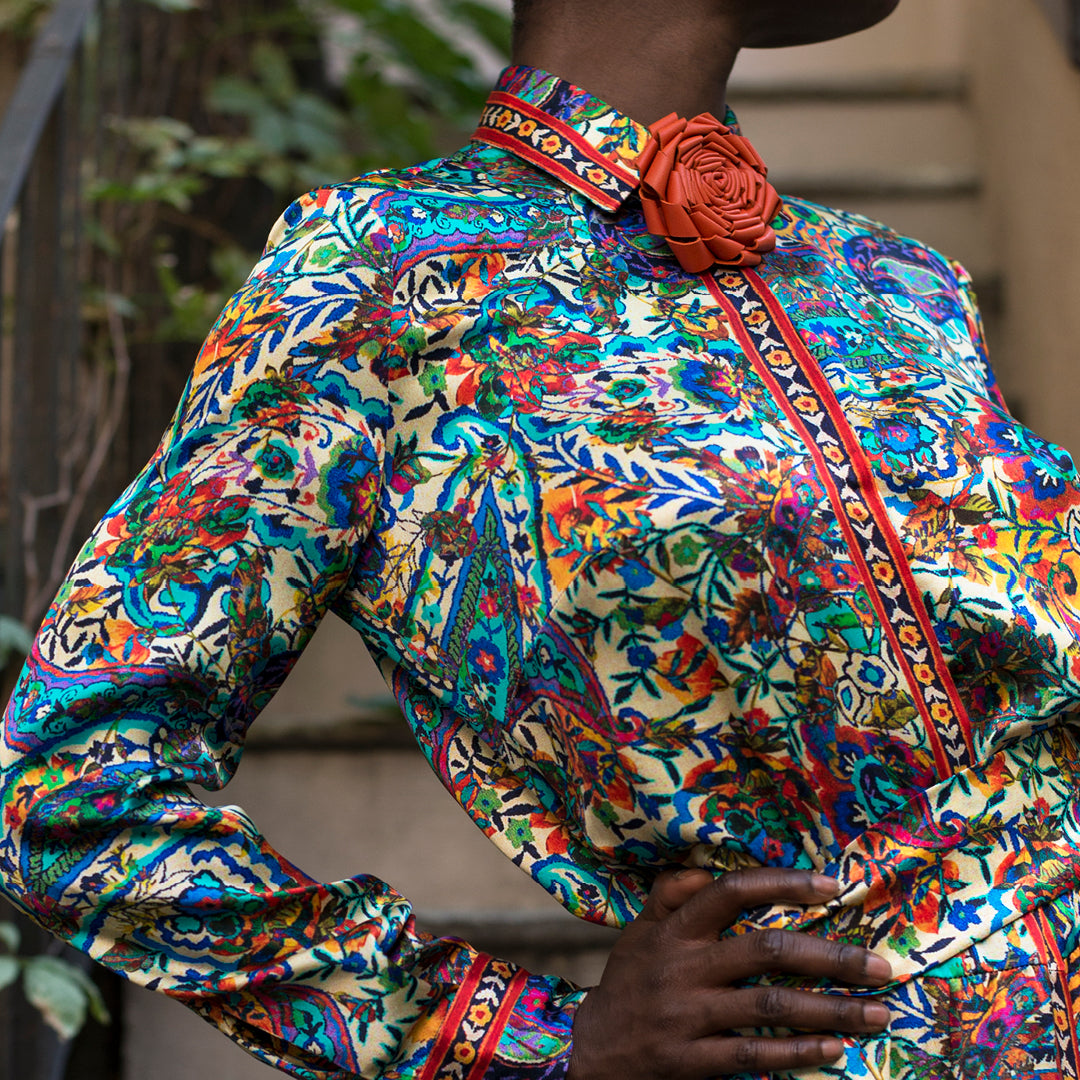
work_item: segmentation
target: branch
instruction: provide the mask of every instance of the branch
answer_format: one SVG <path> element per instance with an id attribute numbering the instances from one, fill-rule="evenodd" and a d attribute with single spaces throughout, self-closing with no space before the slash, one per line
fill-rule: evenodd
<path id="1" fill-rule="evenodd" d="M 126 406 L 131 368 L 131 362 L 122 319 L 111 300 L 106 299 L 106 310 L 114 363 L 114 374 L 109 402 L 85 466 L 73 492 L 70 485 L 74 453 L 62 463 L 60 490 L 50 495 L 38 497 L 24 497 L 25 516 L 23 529 L 24 561 L 27 589 L 23 617 L 26 625 L 34 625 L 40 614 L 51 601 L 66 572 L 72 538 L 90 494 L 106 462 Z M 58 533 L 47 578 L 39 584 L 39 570 L 33 542 L 39 510 L 67 503 Z M 76 446 L 82 443 L 82 439 L 72 441 Z"/>

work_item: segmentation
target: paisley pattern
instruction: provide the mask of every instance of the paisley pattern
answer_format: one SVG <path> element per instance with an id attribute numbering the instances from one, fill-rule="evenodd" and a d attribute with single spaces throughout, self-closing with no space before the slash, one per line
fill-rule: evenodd
<path id="1" fill-rule="evenodd" d="M 315 191 L 288 208 L 249 280 L 216 322 L 160 449 L 86 543 L 46 620 L 3 719 L 0 866 L 5 893 L 41 922 L 123 975 L 181 999 L 262 1059 L 299 1078 L 555 1078 L 565 1075 L 578 988 L 417 932 L 406 900 L 369 875 L 320 884 L 273 851 L 239 807 L 206 808 L 189 787 L 221 788 L 237 768 L 245 732 L 329 609 L 351 622 L 378 661 L 435 773 L 489 838 L 578 916 L 618 926 L 635 916 L 656 873 L 669 866 L 799 866 L 838 875 L 844 890 L 829 906 L 749 912 L 731 933 L 774 924 L 873 945 L 894 963 L 897 1055 L 883 1072 L 881 1042 L 855 1040 L 843 1076 L 923 1076 L 951 1038 L 959 1075 L 1028 1074 L 1007 1054 L 982 1069 L 980 1016 L 1023 1027 L 1027 1014 L 1053 1017 L 1054 1040 L 1028 1072 L 1073 1077 L 1078 853 L 1080 488 L 1070 458 L 1011 419 L 992 384 L 969 281 L 956 265 L 864 218 L 788 198 L 774 224 L 779 243 L 756 270 L 690 276 L 646 227 L 626 170 L 648 133 L 586 93 L 534 69 L 510 68 L 501 79 L 476 140 L 448 158 Z"/>

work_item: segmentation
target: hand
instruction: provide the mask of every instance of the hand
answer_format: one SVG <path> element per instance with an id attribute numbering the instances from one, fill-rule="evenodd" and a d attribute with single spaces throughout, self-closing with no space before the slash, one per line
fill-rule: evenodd
<path id="1" fill-rule="evenodd" d="M 779 930 L 758 931 L 718 940 L 744 909 L 777 902 L 819 904 L 835 896 L 839 886 L 832 879 L 804 871 L 762 868 L 715 876 L 702 869 L 660 875 L 640 916 L 623 931 L 611 954 L 599 985 L 591 990 L 579 1006 L 573 1029 L 573 1046 L 568 1080 L 704 1080 L 711 1077 L 819 1066 L 838 1059 L 844 1050 L 840 1039 L 821 1033 L 778 1038 L 739 1037 L 734 1028 L 779 1027 L 816 1032 L 877 1032 L 888 1024 L 888 1010 L 877 1000 L 770 986 L 738 986 L 741 980 L 768 973 L 793 974 L 872 987 L 884 985 L 892 975 L 888 962 L 867 950 L 801 933 Z"/>

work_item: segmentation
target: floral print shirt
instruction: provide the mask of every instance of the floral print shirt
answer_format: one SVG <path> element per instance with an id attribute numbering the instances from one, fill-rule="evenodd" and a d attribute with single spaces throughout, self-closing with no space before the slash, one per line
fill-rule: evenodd
<path id="1" fill-rule="evenodd" d="M 245 732 L 329 609 L 355 626 L 378 661 L 436 774 L 490 839 L 578 916 L 619 926 L 634 916 L 663 867 L 797 866 L 837 875 L 844 889 L 828 906 L 750 911 L 732 932 L 776 924 L 867 944 L 890 958 L 899 981 L 919 976 L 1077 884 L 1074 711 L 1080 701 L 1080 491 L 1070 457 L 1009 417 L 988 369 L 969 281 L 958 265 L 870 220 L 789 197 L 775 222 L 778 245 L 757 269 L 687 274 L 642 220 L 634 163 L 648 132 L 590 95 L 534 68 L 505 71 L 470 144 L 447 158 L 314 191 L 287 209 L 251 277 L 217 320 L 159 450 L 85 544 L 45 621 L 3 720 L 1 869 L 5 894 L 43 923 L 121 974 L 181 999 L 260 1057 L 299 1078 L 533 1078 L 565 1075 L 578 988 L 416 931 L 407 901 L 371 876 L 320 884 L 273 850 L 238 807 L 206 808 L 188 787 L 221 788 L 237 766 Z"/>

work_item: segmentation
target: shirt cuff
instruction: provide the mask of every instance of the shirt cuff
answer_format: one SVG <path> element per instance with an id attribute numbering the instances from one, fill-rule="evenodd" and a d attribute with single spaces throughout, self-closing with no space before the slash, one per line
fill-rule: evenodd
<path id="1" fill-rule="evenodd" d="M 438 1035 L 417 1080 L 564 1080 L 569 1069 L 574 1014 L 586 992 L 557 977 L 533 975 L 509 963 L 481 953 L 475 958 L 440 1025 Z"/>

